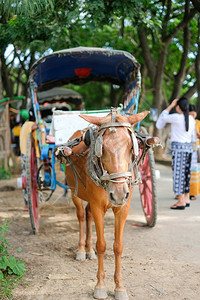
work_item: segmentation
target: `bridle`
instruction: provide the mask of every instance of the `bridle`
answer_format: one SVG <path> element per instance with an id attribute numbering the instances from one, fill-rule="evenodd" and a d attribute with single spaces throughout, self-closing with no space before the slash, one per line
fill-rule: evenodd
<path id="1" fill-rule="evenodd" d="M 84 152 L 84 154 L 88 153 L 87 164 L 87 170 L 88 174 L 93 182 L 98 186 L 105 188 L 103 189 L 109 188 L 109 183 L 123 183 L 128 182 L 129 187 L 132 186 L 140 181 L 140 177 L 138 175 L 138 161 L 139 151 L 138 142 L 136 137 L 133 131 L 131 124 L 125 122 L 121 123 L 116 121 L 117 117 L 117 109 L 113 108 L 111 110 L 111 122 L 102 124 L 98 127 L 95 125 L 90 125 L 85 133 L 80 137 L 69 141 L 64 145 L 58 146 L 54 155 L 59 159 L 65 158 L 71 167 L 75 178 L 75 191 L 74 195 L 77 196 L 78 190 L 78 178 L 85 188 L 86 187 L 82 180 L 73 163 L 70 156 L 66 156 L 64 152 L 66 147 L 72 148 L 77 145 L 82 141 L 90 148 Z M 119 172 L 110 174 L 104 169 L 101 158 L 102 157 L 103 141 L 103 136 L 108 128 L 112 132 L 116 132 L 116 127 L 123 127 L 127 128 L 131 138 L 132 142 L 132 158 L 135 157 L 131 161 L 127 172 Z M 133 171 L 135 179 L 133 181 Z M 117 180 L 122 177 L 124 179 Z"/>
<path id="2" fill-rule="evenodd" d="M 130 186 L 138 183 L 138 176 L 134 181 L 132 175 L 133 169 L 136 176 L 137 172 L 135 172 L 137 168 L 137 161 L 139 153 L 139 149 L 137 140 L 135 135 L 132 129 L 132 124 L 124 122 L 122 123 L 116 122 L 116 109 L 111 109 L 111 122 L 109 123 L 102 124 L 99 128 L 89 127 L 90 143 L 90 151 L 87 162 L 87 169 L 88 173 L 95 184 L 104 188 L 107 188 L 109 182 L 118 183 L 123 183 L 128 182 Z M 116 127 L 124 127 L 128 130 L 131 137 L 133 147 L 132 148 L 132 156 L 135 159 L 132 159 L 127 172 L 123 172 L 113 173 L 110 174 L 104 169 L 101 158 L 102 157 L 103 139 L 103 135 L 108 128 L 112 132 L 116 132 Z M 119 178 L 124 178 L 120 180 L 116 180 Z"/>

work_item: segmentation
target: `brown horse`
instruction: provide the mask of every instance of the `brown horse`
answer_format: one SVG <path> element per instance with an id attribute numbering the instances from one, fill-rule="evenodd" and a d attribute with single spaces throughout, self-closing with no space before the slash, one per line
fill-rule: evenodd
<path id="1" fill-rule="evenodd" d="M 127 117 L 120 114 L 116 109 L 112 109 L 110 114 L 105 117 L 98 117 L 87 115 L 80 116 L 90 123 L 97 125 L 92 127 L 84 134 L 84 140 L 78 145 L 73 148 L 73 153 L 69 156 L 66 165 L 66 176 L 67 182 L 72 192 L 72 199 L 76 207 L 80 230 L 79 239 L 79 247 L 77 255 L 77 259 L 85 259 L 86 255 L 90 258 L 94 258 L 95 254 L 92 247 L 91 226 L 93 217 L 95 224 L 97 237 L 96 248 L 98 260 L 97 283 L 94 292 L 94 297 L 98 299 L 105 299 L 107 295 L 104 281 L 105 277 L 103 262 L 106 245 L 104 237 L 104 216 L 108 208 L 112 208 L 115 218 L 115 237 L 113 247 L 115 258 L 115 271 L 114 275 L 115 287 L 115 299 L 128 299 L 126 291 L 123 285 L 121 270 L 121 258 L 123 247 L 123 231 L 125 223 L 129 210 L 134 180 L 136 179 L 133 171 L 136 165 L 138 153 L 138 144 L 133 130 L 132 125 L 142 120 L 149 112 L 147 111 Z M 82 200 L 87 201 L 86 212 L 86 239 L 85 241 L 83 228 L 84 216 L 84 212 Z M 83 132 L 76 132 L 72 138 L 76 138 L 81 136 Z"/>

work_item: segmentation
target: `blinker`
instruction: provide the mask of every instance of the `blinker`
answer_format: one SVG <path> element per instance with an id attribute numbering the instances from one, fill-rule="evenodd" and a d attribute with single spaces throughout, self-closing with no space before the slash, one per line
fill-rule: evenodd
<path id="1" fill-rule="evenodd" d="M 88 129 L 84 134 L 83 138 L 84 144 L 85 142 L 85 145 L 89 147 L 91 143 L 90 132 Z"/>
<path id="2" fill-rule="evenodd" d="M 95 147 L 95 154 L 99 159 L 102 155 L 102 150 L 103 138 L 101 133 L 97 138 L 96 140 Z"/>

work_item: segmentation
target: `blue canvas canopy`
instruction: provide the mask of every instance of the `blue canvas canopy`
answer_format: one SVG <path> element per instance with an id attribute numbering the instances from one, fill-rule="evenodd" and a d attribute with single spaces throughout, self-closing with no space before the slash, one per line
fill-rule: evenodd
<path id="1" fill-rule="evenodd" d="M 69 83 L 81 85 L 90 81 L 106 81 L 123 87 L 126 92 L 130 93 L 135 87 L 140 88 L 140 65 L 132 55 L 126 51 L 98 48 L 78 47 L 76 48 L 68 49 L 55 52 L 40 59 L 32 66 L 30 81 L 32 85 L 36 86 L 38 92 L 44 91 L 56 86 L 62 86 Z"/>

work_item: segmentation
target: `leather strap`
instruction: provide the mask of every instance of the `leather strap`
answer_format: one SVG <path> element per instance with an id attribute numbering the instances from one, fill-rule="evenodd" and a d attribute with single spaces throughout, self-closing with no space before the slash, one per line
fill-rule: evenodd
<path id="1" fill-rule="evenodd" d="M 131 128 L 131 124 L 129 123 L 125 123 L 127 122 L 121 123 L 115 122 L 113 123 L 107 123 L 100 125 L 99 129 L 97 130 L 99 131 L 105 128 L 114 127 L 127 127 Z"/>

